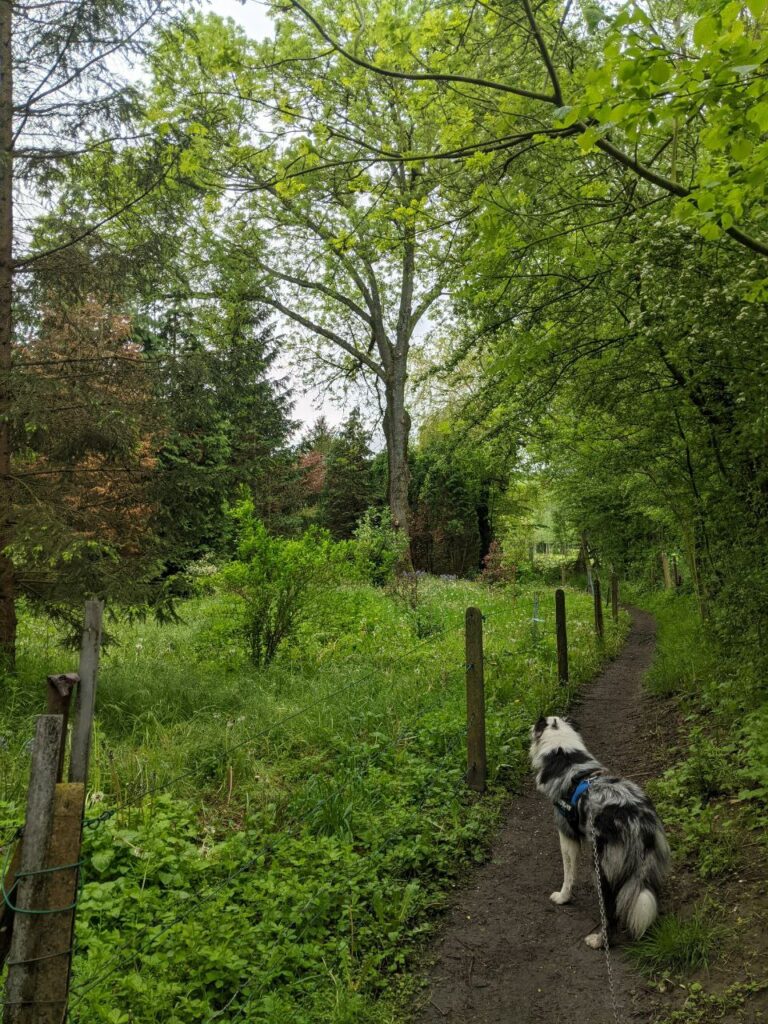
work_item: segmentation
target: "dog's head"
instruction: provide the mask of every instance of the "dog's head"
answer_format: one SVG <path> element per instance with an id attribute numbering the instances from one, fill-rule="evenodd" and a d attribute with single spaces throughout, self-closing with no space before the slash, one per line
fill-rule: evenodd
<path id="1" fill-rule="evenodd" d="M 532 763 L 536 763 L 536 758 L 549 750 L 561 747 L 565 749 L 579 749 L 583 748 L 583 742 L 578 732 L 578 727 L 572 719 L 561 716 L 541 716 L 531 728 L 530 733 L 531 742 L 530 747 L 530 756 Z"/>

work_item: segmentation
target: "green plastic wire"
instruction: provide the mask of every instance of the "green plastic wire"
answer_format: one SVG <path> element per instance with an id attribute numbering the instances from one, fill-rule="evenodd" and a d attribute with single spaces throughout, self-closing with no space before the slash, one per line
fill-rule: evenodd
<path id="1" fill-rule="evenodd" d="M 10 894 L 6 888 L 5 881 L 13 848 L 10 844 L 5 856 L 0 879 L 0 888 L 5 905 L 15 913 L 28 915 L 41 916 L 67 912 L 74 909 L 77 904 L 77 897 L 72 904 L 65 907 L 42 909 L 21 908 L 10 901 L 11 894 L 17 886 L 14 882 Z M 80 860 L 74 863 L 33 870 L 16 872 L 16 878 L 47 874 L 65 870 L 79 868 L 84 861 Z"/>

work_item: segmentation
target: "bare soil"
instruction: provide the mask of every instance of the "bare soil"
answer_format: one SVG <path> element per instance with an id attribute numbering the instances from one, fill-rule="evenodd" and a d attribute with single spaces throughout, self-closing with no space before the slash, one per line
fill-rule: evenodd
<path id="1" fill-rule="evenodd" d="M 510 802 L 508 814 L 496 842 L 491 860 L 476 872 L 447 915 L 445 926 L 434 951 L 434 962 L 413 1020 L 418 1024 L 569 1024 L 573 1021 L 614 1024 L 605 956 L 585 945 L 583 938 L 600 926 L 593 871 L 585 852 L 573 903 L 556 907 L 548 897 L 562 882 L 559 844 L 549 803 L 529 783 Z M 664 705 L 646 694 L 641 683 L 654 655 L 655 623 L 650 614 L 631 608 L 632 627 L 623 650 L 588 688 L 574 715 L 589 748 L 611 770 L 644 784 L 663 762 L 669 737 Z M 624 1022 L 651 1020 L 647 990 L 618 948 L 610 954 L 617 998 Z"/>

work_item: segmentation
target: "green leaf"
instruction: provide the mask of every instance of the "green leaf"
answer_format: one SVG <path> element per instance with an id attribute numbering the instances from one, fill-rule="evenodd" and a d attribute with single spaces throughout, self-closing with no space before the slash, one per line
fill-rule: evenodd
<path id="1" fill-rule="evenodd" d="M 712 210 L 714 206 L 714 197 L 709 192 L 700 192 L 696 197 L 697 207 L 703 212 L 707 212 Z"/>
<path id="2" fill-rule="evenodd" d="M 742 8 L 742 3 L 738 0 L 731 0 L 724 8 L 721 12 L 721 21 L 724 28 L 729 28 L 734 22 L 741 12 Z"/>
<path id="3" fill-rule="evenodd" d="M 104 873 L 110 865 L 113 859 L 113 849 L 105 849 L 94 852 L 91 858 L 91 863 L 99 873 Z"/>
<path id="4" fill-rule="evenodd" d="M 706 15 L 697 22 L 694 28 L 693 36 L 695 44 L 706 49 L 716 37 L 718 33 L 718 23 L 714 16 L 710 15 Z"/>
<path id="5" fill-rule="evenodd" d="M 700 229 L 700 233 L 705 239 L 713 241 L 718 239 L 721 237 L 722 231 L 720 227 L 714 222 L 710 222 L 703 225 Z"/>
<path id="6" fill-rule="evenodd" d="M 553 116 L 553 120 L 563 127 L 568 127 L 576 122 L 579 117 L 579 108 L 572 106 L 562 106 L 554 111 Z"/>
<path id="7" fill-rule="evenodd" d="M 597 129 L 589 128 L 578 137 L 577 143 L 583 153 L 587 152 L 593 148 L 595 142 L 599 136 Z"/>
<path id="8" fill-rule="evenodd" d="M 666 60 L 659 58 L 650 66 L 650 79 L 656 84 L 661 85 L 667 82 L 671 76 L 672 71 Z"/>
<path id="9" fill-rule="evenodd" d="M 737 137 L 732 143 L 730 149 L 732 158 L 737 161 L 742 162 L 750 156 L 753 150 L 753 145 L 750 140 L 743 137 Z"/>
<path id="10" fill-rule="evenodd" d="M 763 101 L 752 107 L 747 113 L 747 119 L 758 125 L 759 128 L 762 132 L 768 130 L 768 101 Z"/>

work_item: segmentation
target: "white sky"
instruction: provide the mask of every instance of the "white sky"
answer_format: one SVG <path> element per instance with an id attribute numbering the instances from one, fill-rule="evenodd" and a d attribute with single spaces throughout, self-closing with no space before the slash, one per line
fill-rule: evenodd
<path id="1" fill-rule="evenodd" d="M 252 38 L 261 39 L 270 34 L 272 23 L 267 14 L 266 5 L 258 0 L 210 0 L 203 7 L 225 17 L 230 17 L 241 25 Z"/>

